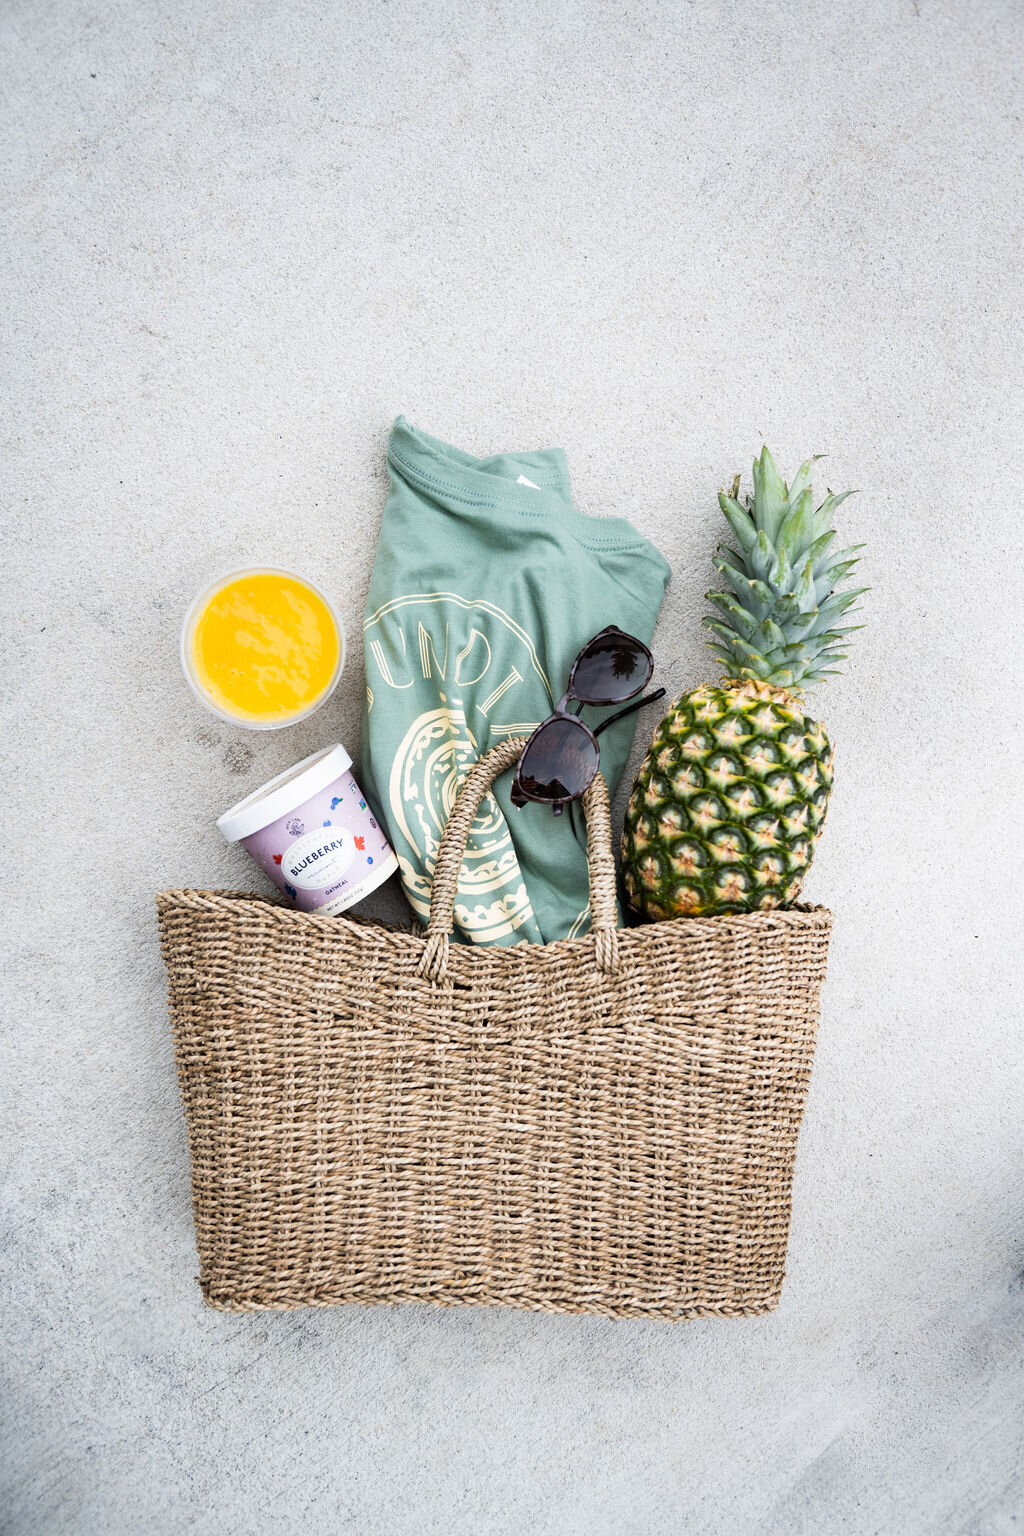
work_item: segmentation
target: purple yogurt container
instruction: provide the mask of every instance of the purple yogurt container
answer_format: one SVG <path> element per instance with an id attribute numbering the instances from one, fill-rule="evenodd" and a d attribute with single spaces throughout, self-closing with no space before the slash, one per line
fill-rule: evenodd
<path id="1" fill-rule="evenodd" d="M 351 773 L 351 758 L 339 743 L 316 752 L 245 798 L 219 818 L 217 826 L 228 842 L 241 843 L 260 868 L 299 910 L 336 916 L 360 901 L 398 870 L 398 861 Z"/>

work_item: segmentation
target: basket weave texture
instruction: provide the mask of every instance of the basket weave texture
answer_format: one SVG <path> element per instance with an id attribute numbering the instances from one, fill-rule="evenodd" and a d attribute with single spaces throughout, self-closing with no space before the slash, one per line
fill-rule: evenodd
<path id="1" fill-rule="evenodd" d="M 201 1289 L 210 1306 L 235 1311 L 356 1303 L 494 1304 L 545 1311 L 666 1319 L 763 1313 L 777 1305 L 783 1280 L 797 1136 L 809 1081 L 832 916 L 821 907 L 702 920 L 686 918 L 617 931 L 608 795 L 600 775 L 586 795 L 593 929 L 582 938 L 502 949 L 448 944 L 458 873 L 470 825 L 495 776 L 517 760 L 523 741 L 511 740 L 484 756 L 467 775 L 438 852 L 428 933 L 399 931 L 375 923 L 302 914 L 268 900 L 222 892 L 168 891 L 157 897 L 177 1063 L 187 1122 Z"/>

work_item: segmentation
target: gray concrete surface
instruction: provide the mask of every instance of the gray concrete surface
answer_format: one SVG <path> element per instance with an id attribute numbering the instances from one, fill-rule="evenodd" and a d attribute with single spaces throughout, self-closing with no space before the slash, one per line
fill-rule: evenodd
<path id="1" fill-rule="evenodd" d="M 714 3 L 290 3 L 5 0 L 4 674 L 6 1015 L 3 1037 L 3 1530 L 22 1536 L 105 1533 L 708 1533 L 1010 1536 L 1024 1522 L 1020 759 L 1023 12 L 1010 0 Z M 787 1288 L 778 1314 L 752 1323 L 655 1325 L 417 1309 L 233 1318 L 203 1310 L 196 1285 L 184 1137 L 166 1022 L 151 896 L 169 884 L 250 884 L 245 858 L 221 845 L 212 821 L 239 794 L 330 736 L 356 741 L 362 673 L 358 631 L 383 496 L 385 432 L 396 412 L 472 450 L 564 445 L 582 508 L 632 516 L 676 569 L 655 645 L 662 679 L 679 690 L 709 673 L 697 626 L 718 524 L 714 490 L 767 439 L 784 465 L 826 451 L 828 483 L 863 487 L 841 514 L 873 588 L 849 670 L 816 699 L 839 745 L 837 793 L 807 893 L 838 914 L 821 1041 L 801 1147 Z M 203 716 L 178 675 L 177 625 L 207 575 L 255 559 L 306 569 L 336 593 L 354 640 L 341 693 L 307 729 L 253 736 Z"/>

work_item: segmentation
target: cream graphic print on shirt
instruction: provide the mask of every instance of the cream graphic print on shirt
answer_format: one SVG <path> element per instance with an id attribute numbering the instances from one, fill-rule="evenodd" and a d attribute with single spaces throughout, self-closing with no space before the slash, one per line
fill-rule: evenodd
<path id="1" fill-rule="evenodd" d="M 367 618 L 364 628 L 369 717 L 381 690 L 420 694 L 426 685 L 437 704 L 416 714 L 397 748 L 387 786 L 387 819 L 409 901 L 421 919 L 428 916 L 433 871 L 442 833 L 464 776 L 479 756 L 499 739 L 529 734 L 537 722 L 536 701 L 552 708 L 552 690 L 533 641 L 512 617 L 489 601 L 436 592 L 404 595 L 387 603 Z M 477 943 L 543 941 L 505 817 L 492 794 L 484 798 L 469 837 L 456 900 L 455 917 L 460 930 Z M 586 907 L 578 913 L 571 931 L 579 932 L 588 916 Z"/>

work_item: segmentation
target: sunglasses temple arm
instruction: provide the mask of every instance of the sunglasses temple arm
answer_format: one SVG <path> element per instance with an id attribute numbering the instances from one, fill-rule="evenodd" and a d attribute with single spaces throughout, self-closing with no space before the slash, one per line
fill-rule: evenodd
<path id="1" fill-rule="evenodd" d="M 608 727 L 639 709 L 664 697 L 666 693 L 665 688 L 659 688 L 650 694 L 628 705 L 603 721 L 594 730 L 595 737 L 599 736 Z"/>

